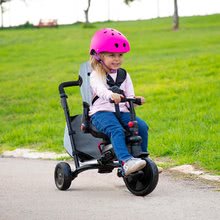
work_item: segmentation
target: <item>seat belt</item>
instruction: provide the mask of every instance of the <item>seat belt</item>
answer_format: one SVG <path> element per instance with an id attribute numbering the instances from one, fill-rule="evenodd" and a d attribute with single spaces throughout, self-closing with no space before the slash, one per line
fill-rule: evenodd
<path id="1" fill-rule="evenodd" d="M 110 75 L 111 74 L 107 74 L 106 78 L 107 82 L 107 84 L 108 84 L 110 88 L 109 87 L 110 91 L 113 86 L 118 86 L 116 87 L 120 88 L 121 84 L 125 81 L 127 74 L 126 70 L 125 70 L 121 68 L 120 67 L 117 71 L 117 76 L 115 82 Z M 98 98 L 99 98 L 99 96 L 95 96 L 92 101 L 92 103 L 93 105 Z"/>

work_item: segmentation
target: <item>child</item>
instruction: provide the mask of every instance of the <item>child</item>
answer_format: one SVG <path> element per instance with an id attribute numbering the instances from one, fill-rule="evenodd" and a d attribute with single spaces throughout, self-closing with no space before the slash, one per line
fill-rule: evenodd
<path id="1" fill-rule="evenodd" d="M 107 81 L 112 79 L 115 81 L 118 76 L 123 73 L 119 69 L 123 60 L 123 54 L 130 51 L 130 46 L 126 37 L 117 30 L 109 28 L 99 30 L 95 33 L 91 41 L 90 49 L 92 72 L 90 76 L 90 82 L 92 94 L 94 98 L 89 113 L 91 117 L 92 124 L 101 132 L 107 135 L 111 140 L 117 158 L 122 164 L 125 175 L 128 175 L 139 170 L 140 170 L 146 166 L 146 161 L 139 158 L 135 158 L 129 154 L 125 141 L 125 137 L 124 130 L 116 115 L 114 104 L 110 102 L 110 98 L 115 104 L 119 104 L 120 114 L 120 120 L 126 127 L 131 118 L 126 103 L 120 102 L 122 97 L 134 97 L 134 88 L 130 77 L 128 73 L 126 73 L 124 81 L 120 85 L 121 94 L 109 90 L 109 86 Z M 148 126 L 144 121 L 137 117 L 136 118 L 139 128 L 139 134 L 142 138 L 142 144 L 141 142 L 142 151 L 146 152 L 148 143 Z M 142 105 L 145 101 L 143 97 L 139 97 Z"/>

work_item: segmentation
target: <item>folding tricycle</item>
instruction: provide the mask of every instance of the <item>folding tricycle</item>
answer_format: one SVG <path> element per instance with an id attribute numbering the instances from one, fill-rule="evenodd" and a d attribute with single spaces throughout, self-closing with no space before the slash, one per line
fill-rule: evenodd
<path id="1" fill-rule="evenodd" d="M 81 172 L 92 169 L 97 169 L 99 174 L 104 174 L 112 172 L 116 167 L 117 171 L 117 176 L 123 179 L 128 190 L 135 195 L 140 196 L 144 196 L 152 192 L 155 188 L 158 182 L 159 175 L 158 174 L 158 169 L 155 163 L 149 158 L 149 154 L 141 151 L 140 143 L 142 138 L 138 134 L 138 125 L 135 119 L 135 113 L 134 104 L 137 100 L 134 98 L 125 98 L 123 101 L 129 102 L 130 110 L 130 116 L 129 129 L 125 129 L 126 135 L 126 141 L 129 152 L 135 157 L 141 158 L 146 161 L 146 166 L 141 170 L 126 176 L 124 174 L 120 163 L 116 158 L 110 139 L 104 134 L 96 130 L 89 120 L 89 115 L 88 115 L 91 97 L 89 86 L 89 78 L 91 71 L 90 63 L 86 62 L 81 65 L 79 73 L 79 77 L 77 81 L 72 81 L 64 82 L 59 85 L 59 90 L 61 101 L 65 116 L 66 121 L 66 125 L 64 137 L 64 146 L 69 155 L 74 159 L 75 169 L 73 172 L 70 166 L 67 162 L 60 162 L 56 165 L 54 175 L 56 187 L 60 190 L 66 190 L 70 187 L 71 183 Z M 70 116 L 69 107 L 67 101 L 67 96 L 65 90 L 66 87 L 72 87 L 76 86 L 80 87 L 83 103 L 83 113 L 78 115 Z"/>

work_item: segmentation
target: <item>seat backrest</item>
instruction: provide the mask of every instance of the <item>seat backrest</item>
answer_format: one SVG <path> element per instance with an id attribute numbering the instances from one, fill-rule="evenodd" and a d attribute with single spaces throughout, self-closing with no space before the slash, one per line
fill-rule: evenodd
<path id="1" fill-rule="evenodd" d="M 91 106 L 92 102 L 92 96 L 90 86 L 90 76 L 92 69 L 90 64 L 88 60 L 87 62 L 85 62 L 80 65 L 79 76 L 81 78 L 81 82 L 82 82 L 80 86 L 80 90 L 83 102 L 83 110 L 82 119 L 81 128 L 84 133 L 89 133 L 90 131 L 90 127 L 89 110 L 90 110 L 89 107 Z"/>
<path id="2" fill-rule="evenodd" d="M 87 62 L 85 62 L 80 65 L 79 76 L 81 77 L 82 81 L 82 83 L 80 87 L 80 90 L 83 102 L 87 103 L 90 106 L 92 102 L 92 96 L 90 86 L 90 75 L 92 71 L 91 65 L 90 64 L 88 60 Z"/>
<path id="3" fill-rule="evenodd" d="M 83 115 L 78 115 L 71 117 L 71 125 L 74 132 L 73 137 L 74 135 L 74 144 L 76 148 L 79 157 L 81 161 L 87 161 L 87 160 L 100 158 L 100 153 L 98 150 L 98 144 L 104 140 L 102 139 L 108 140 L 107 136 L 97 131 L 91 126 L 89 118 L 89 107 L 91 103 L 92 96 L 90 86 L 90 74 L 92 70 L 91 66 L 89 62 L 85 62 L 80 65 L 79 76 L 81 80 L 80 90 L 83 102 Z M 66 125 L 64 136 L 64 146 L 67 151 L 72 157 L 77 152 L 73 152 L 73 148 L 70 141 L 69 132 Z"/>

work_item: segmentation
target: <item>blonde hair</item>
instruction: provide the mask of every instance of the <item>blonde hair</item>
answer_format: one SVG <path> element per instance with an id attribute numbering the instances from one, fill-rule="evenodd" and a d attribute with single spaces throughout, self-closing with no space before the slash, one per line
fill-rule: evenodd
<path id="1" fill-rule="evenodd" d="M 104 83 L 106 83 L 106 71 L 101 63 L 97 61 L 94 57 L 95 56 L 90 56 L 90 61 L 92 69 L 95 70 Z M 104 53 L 100 53 L 100 57 L 102 58 L 103 54 Z"/>

